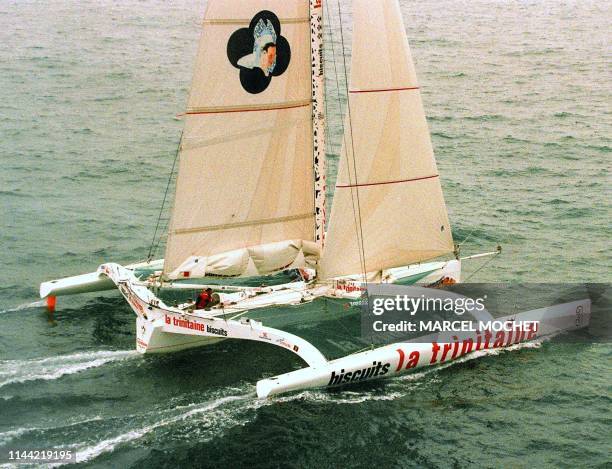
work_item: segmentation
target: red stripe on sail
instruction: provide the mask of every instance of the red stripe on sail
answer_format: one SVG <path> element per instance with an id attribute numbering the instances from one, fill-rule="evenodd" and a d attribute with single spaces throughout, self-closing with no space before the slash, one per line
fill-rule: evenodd
<path id="1" fill-rule="evenodd" d="M 439 175 L 434 175 L 430 176 L 403 180 L 388 181 L 373 183 L 354 184 L 350 185 L 337 185 L 336 188 L 345 188 L 360 187 L 371 186 L 384 185 L 411 182 L 430 179 L 439 177 Z"/>

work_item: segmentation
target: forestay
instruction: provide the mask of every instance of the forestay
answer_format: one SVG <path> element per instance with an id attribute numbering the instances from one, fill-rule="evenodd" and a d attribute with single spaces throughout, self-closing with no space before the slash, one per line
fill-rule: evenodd
<path id="1" fill-rule="evenodd" d="M 319 246 L 314 242 L 313 149 L 309 2 L 302 0 L 273 0 L 261 1 L 209 0 L 205 17 L 185 121 L 175 199 L 168 237 L 164 271 L 166 278 L 201 277 L 207 275 L 233 276 L 266 274 L 290 267 L 313 266 L 318 257 Z"/>
<path id="2" fill-rule="evenodd" d="M 453 251 L 453 240 L 413 64 L 398 3 L 394 0 L 377 1 L 355 0 L 353 4 L 353 46 L 348 109 L 339 171 L 320 274 L 321 279 L 364 272 L 374 272 L 435 258 Z"/>

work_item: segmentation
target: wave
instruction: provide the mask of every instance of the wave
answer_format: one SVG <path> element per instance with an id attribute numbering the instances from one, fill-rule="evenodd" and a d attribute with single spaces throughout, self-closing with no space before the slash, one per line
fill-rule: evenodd
<path id="1" fill-rule="evenodd" d="M 318 403 L 353 404 L 358 404 L 371 401 L 391 401 L 402 397 L 406 394 L 402 392 L 391 392 L 377 393 L 365 391 L 355 391 L 341 390 L 337 392 L 321 389 L 313 389 L 278 397 L 274 397 L 254 402 L 253 407 L 260 407 L 295 401 L 305 400 Z M 368 384 L 384 382 L 386 380 L 370 381 Z"/>
<path id="2" fill-rule="evenodd" d="M 229 425 L 245 423 L 236 421 L 231 410 L 226 408 L 230 404 L 244 401 L 251 402 L 255 396 L 254 388 L 250 385 L 242 388 L 225 388 L 224 393 L 239 393 L 211 398 L 203 402 L 180 405 L 162 410 L 158 409 L 153 409 L 147 412 L 116 417 L 104 418 L 97 416 L 88 419 L 69 422 L 57 426 L 20 428 L 0 433 L 0 444 L 3 445 L 30 433 L 49 432 L 56 434 L 65 434 L 68 428 L 85 425 L 91 427 L 91 422 L 98 422 L 111 429 L 111 434 L 104 437 L 100 441 L 78 442 L 68 442 L 64 441 L 63 446 L 73 448 L 78 462 L 88 462 L 103 454 L 113 451 L 119 446 L 128 444 L 145 436 L 161 428 L 183 423 L 192 424 L 194 419 L 201 414 L 205 414 L 205 419 L 213 433 L 211 436 L 218 434 L 219 430 L 225 428 Z M 128 427 L 118 434 L 112 435 L 114 428 L 127 422 Z M 234 411 L 241 412 L 248 410 L 248 406 L 238 406 Z M 190 429 L 191 437 L 198 435 L 198 429 Z M 203 420 L 197 419 L 197 425 L 201 425 Z M 61 466 L 60 463 L 49 467 Z"/>
<path id="3" fill-rule="evenodd" d="M 455 136 L 449 135 L 445 133 L 441 132 L 431 132 L 431 136 L 433 137 L 437 137 L 446 139 L 451 140 L 456 138 Z"/>
<path id="4" fill-rule="evenodd" d="M 37 308 L 46 306 L 46 302 L 43 300 L 23 304 L 15 307 L 4 310 L 0 310 L 0 314 L 4 314 L 21 311 L 33 308 Z"/>
<path id="5" fill-rule="evenodd" d="M 474 240 L 492 242 L 497 242 L 499 237 L 497 233 L 493 232 L 481 227 L 462 227 L 458 226 L 453 229 L 453 234 L 457 242 L 463 244 L 467 240 Z"/>
<path id="6" fill-rule="evenodd" d="M 18 428 L 20 429 L 12 430 L 0 433 L 0 445 L 4 446 L 7 443 L 18 437 L 19 437 L 31 431 L 36 430 L 35 428 Z"/>
<path id="7" fill-rule="evenodd" d="M 39 380 L 54 380 L 66 375 L 77 373 L 88 369 L 102 366 L 108 363 L 128 359 L 139 355 L 136 351 L 95 351 L 37 359 L 23 360 L 0 360 L 0 388 L 7 385 Z"/>
<path id="8" fill-rule="evenodd" d="M 76 445 L 77 463 L 90 461 L 105 453 L 113 451 L 117 446 L 128 443 L 141 438 L 156 429 L 178 423 L 203 413 L 208 413 L 230 403 L 251 399 L 254 395 L 253 391 L 245 394 L 225 396 L 217 399 L 200 404 L 186 406 L 189 410 L 144 426 L 126 432 L 99 442 L 93 445 L 81 444 Z"/>
<path id="9" fill-rule="evenodd" d="M 591 144 L 587 145 L 584 145 L 585 148 L 600 151 L 606 153 L 610 152 L 612 149 L 610 146 L 606 145 L 598 145 Z"/>
<path id="10" fill-rule="evenodd" d="M 374 401 L 391 401 L 408 396 L 425 376 L 437 373 L 449 367 L 485 356 L 498 354 L 518 349 L 539 347 L 543 340 L 515 345 L 510 348 L 479 351 L 442 365 L 428 368 L 417 372 L 383 380 L 373 381 L 368 384 L 378 383 L 377 389 L 365 389 L 359 390 L 341 389 L 336 392 L 323 389 L 313 389 L 267 399 L 256 399 L 254 391 L 251 385 L 223 390 L 233 394 L 210 398 L 204 402 L 184 405 L 165 410 L 160 417 L 159 410 L 128 416 L 128 421 L 132 422 L 142 417 L 146 419 L 152 417 L 158 420 L 151 422 L 142 422 L 133 428 L 127 428 L 118 434 L 108 436 L 100 441 L 71 443 L 70 447 L 75 448 L 78 463 L 90 462 L 104 454 L 115 451 L 119 447 L 128 445 L 163 428 L 184 423 L 202 425 L 202 420 L 197 416 L 204 415 L 207 425 L 214 432 L 207 437 L 212 438 L 229 426 L 243 424 L 254 415 L 259 408 L 297 401 L 307 401 L 325 405 L 334 404 L 354 405 Z M 5 443 L 33 431 L 60 430 L 66 426 L 49 428 L 23 428 L 0 433 L 0 443 Z M 85 424 L 92 420 L 106 421 L 98 416 L 87 421 L 73 422 L 65 426 Z M 201 440 L 198 428 L 190 430 L 191 435 Z M 246 417 L 236 418 L 245 412 L 249 412 Z M 127 351 L 114 353 L 128 355 Z"/>
<path id="11" fill-rule="evenodd" d="M 560 211 L 556 214 L 555 219 L 563 220 L 583 218 L 587 217 L 593 213 L 593 209 L 590 207 L 572 207 L 565 210 Z"/>
<path id="12" fill-rule="evenodd" d="M 550 169 L 539 166 L 529 166 L 529 167 L 518 169 L 500 169 L 490 170 L 485 173 L 487 176 L 504 177 L 527 177 L 535 175 L 545 174 L 549 174 L 553 175 L 557 177 L 565 177 L 564 173 L 557 173 Z"/>
<path id="13" fill-rule="evenodd" d="M 18 189 L 13 189 L 15 190 L 0 190 L 0 196 L 5 196 L 23 198 L 33 198 L 32 194 L 28 193 L 24 193 L 22 192 Z"/>
<path id="14" fill-rule="evenodd" d="M 482 115 L 467 116 L 463 118 L 464 120 L 471 121 L 481 122 L 488 121 L 494 121 L 507 120 L 507 118 L 506 117 L 499 114 L 480 114 Z"/>
<path id="15" fill-rule="evenodd" d="M 558 118 L 585 118 L 586 116 L 580 114 L 564 111 L 560 111 L 562 112 L 557 112 L 553 114 L 553 117 Z"/>
<path id="16" fill-rule="evenodd" d="M 103 420 L 102 416 L 95 416 L 95 417 L 82 420 L 74 421 L 58 427 L 25 427 L 0 433 L 0 445 L 5 445 L 9 442 L 24 435 L 34 432 L 49 431 L 49 430 L 64 429 Z"/>
<path id="17" fill-rule="evenodd" d="M 529 144 L 533 143 L 532 141 L 515 137 L 511 136 L 507 136 L 502 139 L 502 140 L 507 143 L 527 144 Z"/>

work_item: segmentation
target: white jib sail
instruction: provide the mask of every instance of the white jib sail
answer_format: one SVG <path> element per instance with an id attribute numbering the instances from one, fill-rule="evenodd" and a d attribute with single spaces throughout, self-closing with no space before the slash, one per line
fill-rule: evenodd
<path id="1" fill-rule="evenodd" d="M 364 272 L 374 272 L 434 258 L 453 251 L 453 240 L 412 59 L 397 0 L 354 0 L 353 5 L 354 22 L 349 102 L 339 171 L 328 232 L 319 274 L 322 279 Z"/>
<path id="2" fill-rule="evenodd" d="M 315 241 L 312 108 L 311 43 L 309 2 L 304 0 L 265 0 L 257 1 L 209 0 L 186 113 L 174 207 L 168 235 L 164 272 L 171 279 L 211 275 L 226 276 L 262 275 L 288 268 L 315 265 L 319 255 L 319 247 Z"/>

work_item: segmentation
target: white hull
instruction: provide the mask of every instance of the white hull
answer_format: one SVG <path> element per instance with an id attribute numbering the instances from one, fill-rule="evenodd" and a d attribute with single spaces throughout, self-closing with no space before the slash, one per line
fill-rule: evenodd
<path id="1" fill-rule="evenodd" d="M 396 376 L 414 371 L 420 368 L 447 363 L 473 353 L 505 348 L 563 331 L 579 329 L 588 325 L 590 318 L 590 300 L 581 300 L 522 313 L 498 320 L 519 321 L 539 321 L 540 327 L 527 328 L 517 333 L 504 332 L 503 337 L 496 338 L 495 331 L 488 337 L 473 333 L 462 336 L 452 343 L 396 343 L 368 351 L 359 353 L 328 362 L 321 366 L 309 367 L 257 382 L 257 395 L 262 398 L 291 391 L 322 387 L 337 387 L 373 379 Z M 473 344 L 468 347 L 470 338 Z"/>
<path id="2" fill-rule="evenodd" d="M 164 331 L 162 327 L 149 327 L 148 321 L 139 316 L 136 321 L 137 332 L 138 331 L 136 344 L 137 350 L 141 353 L 151 354 L 170 353 L 214 344 L 224 340 L 224 338 L 210 337 L 204 337 L 192 335 L 169 333 Z"/>
<path id="3" fill-rule="evenodd" d="M 61 296 L 85 293 L 110 290 L 115 289 L 115 284 L 106 276 L 102 275 L 98 272 L 91 273 L 68 277 L 41 283 L 40 288 L 40 297 L 44 299 L 50 296 Z M 155 261 L 130 264 L 124 268 L 134 271 L 141 269 L 145 271 L 152 271 L 161 270 L 163 266 L 163 260 L 153 260 Z"/>
<path id="4" fill-rule="evenodd" d="M 115 288 L 114 283 L 109 279 L 94 272 L 50 281 L 41 283 L 40 288 L 40 294 L 41 298 L 46 298 L 50 296 L 59 296 L 101 291 L 111 290 Z"/>

